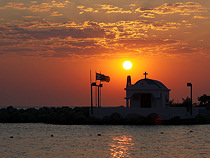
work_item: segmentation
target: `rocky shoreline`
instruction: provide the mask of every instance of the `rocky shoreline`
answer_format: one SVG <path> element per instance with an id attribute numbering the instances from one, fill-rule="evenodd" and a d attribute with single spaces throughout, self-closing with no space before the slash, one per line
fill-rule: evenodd
<path id="1" fill-rule="evenodd" d="M 204 114 L 199 114 L 193 119 L 187 119 L 183 120 L 178 117 L 175 117 L 169 120 L 163 120 L 159 119 L 158 115 L 154 113 L 151 114 L 146 117 L 136 114 L 130 114 L 123 118 L 117 113 L 113 113 L 112 115 L 103 117 L 102 119 L 91 117 L 89 112 L 90 108 L 88 107 L 77 107 L 73 108 L 69 107 L 44 107 L 37 109 L 35 108 L 19 109 L 9 106 L 9 107 L 0 109 L 0 123 L 45 123 L 52 124 L 75 125 L 182 125 L 205 124 L 210 124 L 210 115 Z"/>

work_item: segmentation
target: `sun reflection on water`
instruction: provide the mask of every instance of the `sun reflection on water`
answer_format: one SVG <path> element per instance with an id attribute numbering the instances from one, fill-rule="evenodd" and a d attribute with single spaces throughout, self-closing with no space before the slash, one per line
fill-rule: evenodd
<path id="1" fill-rule="evenodd" d="M 130 151 L 131 151 L 133 147 L 132 146 L 134 145 L 133 140 L 131 136 L 121 135 L 122 136 L 113 137 L 113 141 L 109 144 L 111 152 L 111 156 L 116 158 L 125 157 L 130 157 Z"/>

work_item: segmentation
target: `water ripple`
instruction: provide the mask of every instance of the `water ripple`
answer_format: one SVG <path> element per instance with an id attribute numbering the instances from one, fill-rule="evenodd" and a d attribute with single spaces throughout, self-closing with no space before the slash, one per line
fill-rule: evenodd
<path id="1" fill-rule="evenodd" d="M 166 158 L 173 157 L 179 157 L 206 158 L 210 157 L 210 140 L 209 136 L 210 132 L 210 125 L 177 126 L 110 126 L 88 125 L 60 125 L 38 124 L 0 124 L 0 154 L 2 158 L 13 157 L 19 157 L 23 158 L 34 157 L 49 157 L 53 158 L 60 157 L 102 157 L 132 157 L 137 158 L 142 157 L 162 157 Z"/>

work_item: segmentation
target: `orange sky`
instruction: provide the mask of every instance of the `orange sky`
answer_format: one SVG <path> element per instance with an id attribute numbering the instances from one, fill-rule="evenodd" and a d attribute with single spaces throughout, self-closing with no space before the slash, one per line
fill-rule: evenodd
<path id="1" fill-rule="evenodd" d="M 92 78 L 95 78 L 95 70 L 111 77 L 110 83 L 104 83 L 102 90 L 102 106 L 114 106 L 125 105 L 125 94 L 126 76 L 131 74 L 131 79 L 133 84 L 140 79 L 144 78 L 143 74 L 146 70 L 149 73 L 148 78 L 158 80 L 162 82 L 171 90 L 170 94 L 170 98 L 180 102 L 182 98 L 189 96 L 190 89 L 185 85 L 190 81 L 193 85 L 193 101 L 197 103 L 197 97 L 205 94 L 210 95 L 210 73 L 208 70 L 210 67 L 210 2 L 204 0 L 194 1 L 183 0 L 171 1 L 163 0 L 159 1 L 153 0 L 149 1 L 145 0 L 140 1 L 134 0 L 129 1 L 125 0 L 116 1 L 92 0 L 83 1 L 73 0 L 59 0 L 55 1 L 43 0 L 31 1 L 19 0 L 18 2 L 13 0 L 6 1 L 0 0 L 0 88 L 0 106 L 6 106 L 10 105 L 19 106 L 42 106 L 46 105 L 59 106 L 63 105 L 74 106 L 88 106 L 90 102 L 90 68 L 92 71 Z M 133 65 L 132 70 L 124 70 L 122 65 L 125 60 L 130 60 Z"/>

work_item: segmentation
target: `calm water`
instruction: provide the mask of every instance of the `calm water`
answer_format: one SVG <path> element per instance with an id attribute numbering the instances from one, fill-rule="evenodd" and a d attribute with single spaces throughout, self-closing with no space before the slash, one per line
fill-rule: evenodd
<path id="1" fill-rule="evenodd" d="M 0 124 L 0 157 L 4 158 L 21 157 L 50 157 L 48 158 L 57 157 L 61 158 L 64 157 L 71 157 L 75 158 L 80 157 L 136 157 L 165 157 L 163 158 L 172 157 L 193 157 L 197 158 L 202 157 L 210 157 L 210 125 L 180 126 L 108 126 L 86 125 L 59 125 L 37 124 Z M 101 137 L 97 135 L 101 133 Z M 13 136 L 13 138 L 9 137 Z"/>

